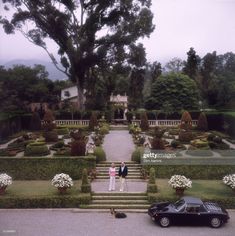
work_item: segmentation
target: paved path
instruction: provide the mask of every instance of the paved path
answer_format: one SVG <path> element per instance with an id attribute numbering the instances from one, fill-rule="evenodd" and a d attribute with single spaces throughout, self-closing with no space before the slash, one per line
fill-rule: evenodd
<path id="1" fill-rule="evenodd" d="M 143 180 L 144 181 L 135 181 L 129 180 L 127 179 L 126 181 L 127 185 L 126 185 L 124 190 L 128 192 L 146 192 L 147 188 L 147 182 Z M 96 180 L 91 183 L 92 189 L 92 191 L 97 192 L 95 193 L 102 192 L 107 192 L 108 190 L 109 184 L 109 180 L 100 181 L 96 181 Z M 115 191 L 112 191 L 112 193 L 117 192 L 121 192 L 119 191 L 120 187 L 120 183 L 118 179 L 116 179 L 116 185 L 115 183 L 116 189 Z"/>
<path id="2" fill-rule="evenodd" d="M 235 229 L 235 212 L 230 212 L 230 222 L 226 225 L 218 229 L 213 229 L 206 226 L 199 227 L 185 226 L 172 226 L 168 228 L 162 228 L 155 224 L 146 213 L 139 214 L 133 213 L 127 213 L 127 218 L 123 219 L 116 219 L 109 213 L 74 213 L 70 210 L 22 210 L 0 210 L 0 236 L 66 236 L 92 236 L 96 235 L 105 236 L 133 235 L 138 236 L 169 236 L 233 236 Z"/>
<path id="3" fill-rule="evenodd" d="M 106 135 L 104 140 L 103 147 L 106 153 L 107 162 L 108 161 L 130 161 L 131 159 L 131 155 L 135 148 L 132 138 L 128 131 L 129 130 L 111 130 L 109 134 Z"/>

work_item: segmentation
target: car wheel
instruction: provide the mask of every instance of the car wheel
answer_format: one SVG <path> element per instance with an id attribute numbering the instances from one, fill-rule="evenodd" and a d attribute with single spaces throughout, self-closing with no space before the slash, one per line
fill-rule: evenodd
<path id="1" fill-rule="evenodd" d="M 214 218 L 211 218 L 210 222 L 210 226 L 213 228 L 219 228 L 222 224 L 222 223 L 221 219 L 217 217 L 212 217 Z"/>
<path id="2" fill-rule="evenodd" d="M 163 227 L 169 227 L 170 225 L 170 219 L 167 217 L 161 217 L 159 221 L 160 226 Z"/>

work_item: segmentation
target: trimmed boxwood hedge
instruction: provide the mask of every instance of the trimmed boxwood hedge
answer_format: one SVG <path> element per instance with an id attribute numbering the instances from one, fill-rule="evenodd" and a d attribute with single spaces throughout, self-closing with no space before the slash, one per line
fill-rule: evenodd
<path id="1" fill-rule="evenodd" d="M 143 167 L 148 170 L 152 167 L 155 169 L 156 177 L 157 178 L 170 178 L 172 175 L 177 174 L 184 175 L 191 179 L 209 179 L 207 180 L 217 179 L 221 180 L 225 175 L 235 173 L 235 165 L 155 165 L 150 166 L 144 165 Z"/>
<path id="2" fill-rule="evenodd" d="M 89 204 L 91 200 L 91 195 L 89 194 L 80 194 L 76 196 L 64 196 L 66 195 L 60 196 L 52 196 L 28 197 L 5 197 L 5 196 L 0 198 L 0 208 L 52 208 L 75 208 L 81 206 L 79 205 Z"/>
<path id="3" fill-rule="evenodd" d="M 86 168 L 89 170 L 95 168 L 96 162 L 96 157 L 92 156 L 88 156 L 84 157 L 55 157 L 51 158 L 39 157 L 24 157 L 20 158 L 14 157 L 4 157 L 0 158 L 0 172 L 6 173 L 16 180 L 48 180 L 52 179 L 55 174 L 63 172 L 69 174 L 71 178 L 75 180 L 77 179 L 81 179 L 83 169 Z"/>
<path id="4" fill-rule="evenodd" d="M 213 197 L 213 199 L 206 198 L 202 198 L 203 201 L 209 201 L 218 203 L 221 206 L 228 209 L 235 209 L 235 197 L 224 198 L 218 197 Z M 176 197 L 170 197 L 172 196 L 166 197 L 167 196 L 161 197 L 163 196 L 153 193 L 148 193 L 148 200 L 150 203 L 167 201 L 171 202 L 175 202 L 175 201 L 179 200 L 179 197 L 175 196 Z"/>

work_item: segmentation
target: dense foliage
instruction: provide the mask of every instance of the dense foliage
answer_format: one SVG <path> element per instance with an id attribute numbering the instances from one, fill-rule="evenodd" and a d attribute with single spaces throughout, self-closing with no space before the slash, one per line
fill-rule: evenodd
<path id="1" fill-rule="evenodd" d="M 189 109 L 193 109 L 198 107 L 199 92 L 196 83 L 191 79 L 187 76 L 182 74 L 177 74 L 171 73 L 173 74 L 169 74 L 162 76 L 160 76 L 152 85 L 151 93 L 146 102 L 146 108 L 151 109 L 162 109 L 167 102 L 174 110 Z"/>

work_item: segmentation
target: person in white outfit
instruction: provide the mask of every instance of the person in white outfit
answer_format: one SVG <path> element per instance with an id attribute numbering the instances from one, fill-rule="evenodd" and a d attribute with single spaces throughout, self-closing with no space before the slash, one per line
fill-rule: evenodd
<path id="1" fill-rule="evenodd" d="M 115 184 L 116 170 L 115 165 L 116 164 L 112 163 L 110 168 L 109 169 L 109 175 L 110 179 L 109 186 L 109 191 L 114 191 L 115 189 Z"/>

